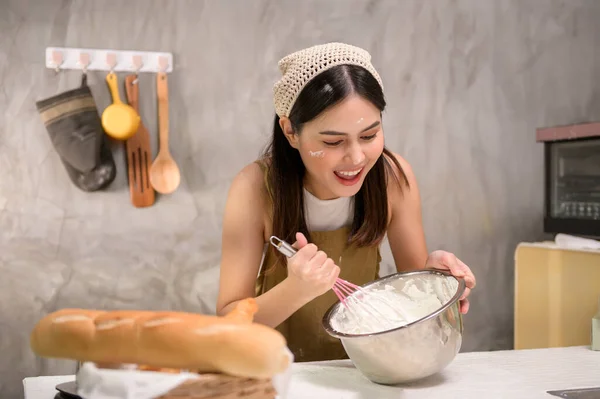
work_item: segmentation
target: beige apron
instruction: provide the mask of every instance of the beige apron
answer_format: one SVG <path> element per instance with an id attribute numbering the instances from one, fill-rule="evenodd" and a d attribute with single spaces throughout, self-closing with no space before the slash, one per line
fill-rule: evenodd
<path id="1" fill-rule="evenodd" d="M 297 362 L 341 359 L 348 358 L 339 339 L 331 337 L 322 326 L 322 318 L 327 309 L 339 299 L 331 289 L 326 293 L 312 300 L 293 314 L 276 328 L 283 334 Z M 357 285 L 361 285 L 374 280 L 378 277 L 381 258 L 378 246 L 358 248 L 354 245 L 348 245 L 347 241 L 350 231 L 350 227 L 345 227 L 332 231 L 311 232 L 311 241 L 337 263 L 341 270 L 339 277 Z M 277 285 L 287 277 L 287 265 L 279 263 L 276 254 L 276 249 L 268 244 L 262 268 L 256 283 L 256 296 L 261 295 Z"/>

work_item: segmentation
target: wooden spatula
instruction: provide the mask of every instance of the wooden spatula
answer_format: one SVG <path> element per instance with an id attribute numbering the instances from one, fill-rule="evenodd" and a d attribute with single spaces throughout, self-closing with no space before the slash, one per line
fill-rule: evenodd
<path id="1" fill-rule="evenodd" d="M 150 183 L 149 176 L 149 170 L 152 159 L 152 154 L 149 134 L 140 117 L 140 123 L 137 132 L 130 138 L 126 140 L 125 144 L 127 156 L 128 172 L 128 176 L 131 202 L 136 207 L 147 207 L 153 205 L 155 198 L 155 192 Z M 138 76 L 134 75 L 128 75 L 125 79 L 127 100 L 139 115 L 139 85 L 136 80 Z"/>

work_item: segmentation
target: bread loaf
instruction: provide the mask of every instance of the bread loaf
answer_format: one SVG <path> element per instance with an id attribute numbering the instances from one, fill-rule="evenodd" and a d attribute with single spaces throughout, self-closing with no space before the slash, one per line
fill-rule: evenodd
<path id="1" fill-rule="evenodd" d="M 93 362 L 97 364 L 128 364 L 143 365 L 147 367 L 184 369 L 204 373 L 219 373 L 248 378 L 268 378 L 285 370 L 291 361 L 284 337 L 274 329 L 252 321 L 257 308 L 254 299 L 248 298 L 238 303 L 237 307 L 225 316 L 217 316 L 165 311 L 107 311 L 80 309 L 63 309 L 50 314 L 39 321 L 32 332 L 30 342 L 32 350 L 39 356 L 53 358 L 63 358 Z"/>

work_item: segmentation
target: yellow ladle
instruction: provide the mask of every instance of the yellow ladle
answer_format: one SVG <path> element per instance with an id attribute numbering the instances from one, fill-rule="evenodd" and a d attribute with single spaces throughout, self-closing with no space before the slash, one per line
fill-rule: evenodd
<path id="1" fill-rule="evenodd" d="M 133 107 L 121 101 L 117 83 L 117 78 L 116 74 L 111 72 L 107 75 L 106 80 L 112 97 L 113 103 L 106 108 L 103 113 L 101 119 L 102 125 L 107 135 L 118 140 L 126 140 L 133 136 L 137 131 L 140 123 L 140 117 Z"/>

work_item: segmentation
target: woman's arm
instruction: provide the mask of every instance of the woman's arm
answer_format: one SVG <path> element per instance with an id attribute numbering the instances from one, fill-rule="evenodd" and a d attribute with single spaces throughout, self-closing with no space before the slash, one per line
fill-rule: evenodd
<path id="1" fill-rule="evenodd" d="M 435 251 L 428 255 L 427 251 L 422 222 L 420 196 L 415 176 L 409 164 L 402 158 L 394 153 L 401 166 L 411 187 L 403 187 L 403 192 L 400 191 L 398 185 L 391 179 L 388 191 L 391 213 L 391 219 L 388 229 L 388 238 L 395 262 L 398 271 L 428 268 L 447 270 L 454 276 L 465 280 L 466 288 L 460 301 L 460 313 L 467 313 L 469 309 L 469 302 L 467 298 L 476 283 L 475 277 L 468 266 L 450 252 L 442 251 Z"/>
<path id="2" fill-rule="evenodd" d="M 217 314 L 223 315 L 231 311 L 239 300 L 255 296 L 255 285 L 264 247 L 266 212 L 267 201 L 262 172 L 259 165 L 254 163 L 245 167 L 235 178 L 229 191 L 225 209 L 223 224 L 219 290 L 217 304 Z M 258 310 L 254 317 L 254 321 L 273 327 L 277 326 L 310 300 L 305 292 L 299 290 L 297 284 L 289 284 L 291 280 L 287 279 L 256 299 Z"/>
<path id="3" fill-rule="evenodd" d="M 390 204 L 391 218 L 388 228 L 387 235 L 396 266 L 397 272 L 424 268 L 428 255 L 422 221 L 420 197 L 417 182 L 411 167 L 408 162 L 398 155 L 394 155 L 400 164 L 409 183 L 410 187 L 402 186 L 402 191 L 392 175 L 390 176 L 388 186 L 388 200 Z M 396 166 L 392 163 L 394 172 L 400 175 Z"/>

